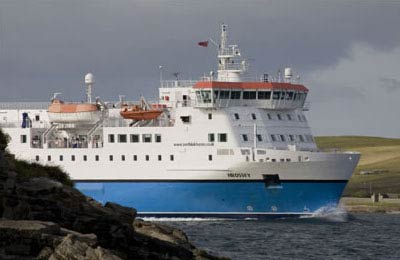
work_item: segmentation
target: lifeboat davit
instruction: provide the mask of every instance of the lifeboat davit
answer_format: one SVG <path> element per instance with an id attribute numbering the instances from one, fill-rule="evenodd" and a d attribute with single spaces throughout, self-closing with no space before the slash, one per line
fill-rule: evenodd
<path id="1" fill-rule="evenodd" d="M 146 120 L 153 120 L 157 118 L 161 115 L 163 111 L 161 110 L 155 109 L 151 109 L 147 110 L 138 105 L 133 105 L 129 106 L 125 105 L 120 112 L 120 115 L 125 119 L 130 119 L 139 121 Z"/>
<path id="2" fill-rule="evenodd" d="M 96 123 L 101 117 L 101 111 L 99 106 L 95 104 L 87 103 L 65 103 L 58 99 L 54 99 L 50 105 L 48 109 L 48 114 L 50 122 L 59 123 L 84 123 L 89 124 Z"/>

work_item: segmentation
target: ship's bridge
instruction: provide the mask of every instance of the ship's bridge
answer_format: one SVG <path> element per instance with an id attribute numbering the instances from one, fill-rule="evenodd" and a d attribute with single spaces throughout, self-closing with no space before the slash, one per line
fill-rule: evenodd
<path id="1" fill-rule="evenodd" d="M 195 106 L 201 108 L 213 108 L 233 106 L 249 106 L 267 109 L 278 109 L 282 110 L 287 109 L 291 109 L 304 108 L 305 102 L 307 96 L 308 90 L 305 86 L 299 84 L 276 82 L 231 82 L 209 81 L 198 81 L 193 88 L 195 90 L 196 98 Z"/>

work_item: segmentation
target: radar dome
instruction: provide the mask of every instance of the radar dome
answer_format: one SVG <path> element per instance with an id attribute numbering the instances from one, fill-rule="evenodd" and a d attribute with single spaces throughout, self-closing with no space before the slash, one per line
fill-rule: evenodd
<path id="1" fill-rule="evenodd" d="M 85 84 L 93 84 L 94 82 L 94 75 L 91 73 L 89 73 L 85 75 L 85 79 L 83 80 L 85 80 Z"/>

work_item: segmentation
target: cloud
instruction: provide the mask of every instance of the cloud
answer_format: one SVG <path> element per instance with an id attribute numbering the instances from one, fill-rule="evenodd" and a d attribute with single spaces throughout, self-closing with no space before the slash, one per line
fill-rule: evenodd
<path id="1" fill-rule="evenodd" d="M 310 99 L 313 104 L 311 112 L 310 111 L 315 133 L 324 135 L 328 134 L 339 135 L 344 134 L 384 136 L 400 137 L 400 121 L 396 120 L 400 109 L 400 103 L 398 102 L 400 85 L 400 72 L 399 68 L 400 54 L 400 46 L 388 51 L 376 49 L 365 43 L 356 43 L 349 48 L 347 56 L 342 58 L 334 65 L 316 70 L 304 76 L 311 90 Z"/>
<path id="2" fill-rule="evenodd" d="M 381 78 L 380 80 L 382 84 L 382 87 L 385 88 L 388 94 L 392 93 L 396 91 L 400 90 L 400 80 L 398 80 L 394 78 Z"/>

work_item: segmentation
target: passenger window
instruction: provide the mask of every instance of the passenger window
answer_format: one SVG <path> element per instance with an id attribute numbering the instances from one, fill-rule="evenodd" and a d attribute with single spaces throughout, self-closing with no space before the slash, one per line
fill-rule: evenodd
<path id="1" fill-rule="evenodd" d="M 248 137 L 247 134 L 242 134 L 241 137 L 242 135 L 242 139 L 245 143 L 246 142 L 248 141 Z"/>
<path id="2" fill-rule="evenodd" d="M 152 142 L 152 138 L 151 134 L 143 134 L 142 136 L 142 140 L 144 143 L 148 143 Z"/>
<path id="3" fill-rule="evenodd" d="M 253 120 L 254 120 L 258 119 L 256 118 L 256 114 L 254 113 L 252 113 L 251 116 Z"/>
<path id="4" fill-rule="evenodd" d="M 161 135 L 159 134 L 155 134 L 155 141 L 156 143 L 160 143 L 161 141 Z"/>
<path id="5" fill-rule="evenodd" d="M 20 139 L 21 143 L 27 143 L 27 136 L 25 135 L 21 135 Z"/>
<path id="6" fill-rule="evenodd" d="M 208 136 L 208 142 L 214 142 L 215 140 L 215 135 L 213 133 L 209 133 Z"/>
<path id="7" fill-rule="evenodd" d="M 130 137 L 130 142 L 134 143 L 138 143 L 139 141 L 139 135 L 137 134 L 131 134 Z"/>
<path id="8" fill-rule="evenodd" d="M 118 137 L 118 142 L 121 143 L 126 143 L 127 141 L 127 135 L 125 134 L 119 134 Z"/>
<path id="9" fill-rule="evenodd" d="M 218 136 L 218 141 L 221 142 L 227 142 L 227 134 L 225 133 L 219 133 Z"/>
<path id="10" fill-rule="evenodd" d="M 115 138 L 114 134 L 109 134 L 108 137 L 108 142 L 110 143 L 114 143 L 115 142 Z"/>

